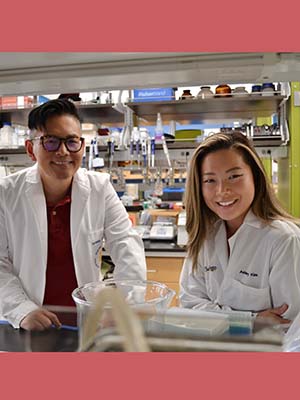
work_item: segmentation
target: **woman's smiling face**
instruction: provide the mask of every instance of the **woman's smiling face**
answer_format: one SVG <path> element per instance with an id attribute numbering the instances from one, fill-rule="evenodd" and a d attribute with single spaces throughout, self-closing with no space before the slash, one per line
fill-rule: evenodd
<path id="1" fill-rule="evenodd" d="M 216 151 L 209 154 L 203 160 L 201 171 L 201 182 L 203 197 L 205 202 L 209 209 L 215 213 L 218 217 L 224 220 L 231 235 L 239 228 L 251 206 L 255 195 L 255 188 L 253 176 L 250 166 L 246 164 L 242 156 L 237 150 L 230 149 Z"/>

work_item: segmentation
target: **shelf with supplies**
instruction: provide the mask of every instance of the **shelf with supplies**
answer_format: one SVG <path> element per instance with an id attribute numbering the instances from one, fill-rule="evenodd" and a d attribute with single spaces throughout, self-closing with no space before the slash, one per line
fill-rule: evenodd
<path id="1" fill-rule="evenodd" d="M 198 147 L 199 143 L 195 141 L 175 141 L 169 142 L 167 139 L 167 145 L 173 159 L 180 160 L 185 160 L 190 157 L 194 150 Z M 269 136 L 260 136 L 252 137 L 253 142 L 259 154 L 263 153 L 264 154 L 268 152 L 268 148 L 272 148 L 272 152 L 274 152 L 274 148 L 278 148 L 283 149 L 279 153 L 285 156 L 286 151 L 282 151 L 287 148 L 282 145 L 282 138 L 278 135 L 271 135 Z M 24 146 L 20 146 L 16 147 L 0 147 L 0 155 L 4 157 L 0 158 L 3 162 L 5 156 L 8 158 L 13 155 L 24 155 L 28 157 Z M 114 161 L 123 161 L 130 160 L 130 154 L 129 149 L 120 150 L 116 146 L 114 154 Z M 156 160 L 165 160 L 165 155 L 161 143 L 156 146 Z M 98 146 L 99 155 L 104 158 L 108 158 L 108 150 L 106 146 Z M 87 155 L 89 152 L 89 144 L 86 147 Z"/>
<path id="2" fill-rule="evenodd" d="M 159 111 L 163 117 L 164 123 L 171 120 L 184 121 L 191 121 L 194 123 L 210 123 L 217 120 L 239 119 L 250 120 L 254 118 L 268 116 L 278 112 L 281 102 L 287 99 L 283 96 L 278 94 L 267 96 L 248 94 L 244 96 L 218 97 L 203 99 L 198 98 L 179 100 L 147 102 L 134 102 L 126 103 L 127 106 L 132 109 L 137 116 L 149 122 L 155 122 Z"/>
<path id="3" fill-rule="evenodd" d="M 74 102 L 84 123 L 109 124 L 124 124 L 124 115 L 118 111 L 114 107 L 114 103 L 103 104 L 97 103 L 90 103 Z M 0 122 L 11 122 L 16 125 L 16 124 L 20 125 L 27 126 L 29 112 L 35 107 L 33 106 L 29 107 L 20 107 L 0 108 Z"/>

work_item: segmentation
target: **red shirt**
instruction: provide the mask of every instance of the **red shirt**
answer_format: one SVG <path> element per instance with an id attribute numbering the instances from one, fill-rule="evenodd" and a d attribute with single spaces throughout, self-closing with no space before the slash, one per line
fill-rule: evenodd
<path id="1" fill-rule="evenodd" d="M 48 234 L 48 252 L 46 276 L 46 284 L 43 304 L 50 305 L 57 305 L 76 306 L 71 295 L 72 291 L 78 286 L 76 280 L 71 243 L 70 226 L 70 218 L 71 198 L 69 194 L 65 199 L 54 205 L 47 204 Z"/>

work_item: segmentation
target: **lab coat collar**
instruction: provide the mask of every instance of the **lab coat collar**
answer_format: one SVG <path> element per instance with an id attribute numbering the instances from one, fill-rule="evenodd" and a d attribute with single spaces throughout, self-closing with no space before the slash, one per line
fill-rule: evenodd
<path id="1" fill-rule="evenodd" d="M 90 190 L 90 185 L 89 180 L 87 174 L 87 170 L 83 168 L 79 168 L 75 175 L 74 176 L 73 181 L 73 185 L 79 185 L 80 187 L 85 189 L 89 194 Z"/>
<path id="2" fill-rule="evenodd" d="M 249 225 L 255 228 L 261 229 L 264 225 L 263 221 L 256 216 L 253 212 L 251 208 L 246 215 L 246 216 L 242 225 L 245 224 Z"/>
<path id="3" fill-rule="evenodd" d="M 83 188 L 88 191 L 90 190 L 90 186 L 88 177 L 87 176 L 87 170 L 83 169 L 84 168 L 79 168 L 73 178 L 73 183 L 77 184 Z M 26 177 L 26 181 L 30 183 L 39 183 L 42 181 L 41 180 L 38 168 L 38 163 L 35 163 L 33 166 L 28 168 L 27 171 Z"/>
<path id="4" fill-rule="evenodd" d="M 72 242 L 75 246 L 78 235 L 80 223 L 84 214 L 84 210 L 91 190 L 89 180 L 87 174 L 87 170 L 80 168 L 73 177 L 72 189 L 71 220 L 71 232 Z M 26 179 L 29 184 L 26 190 L 26 196 L 28 197 L 28 201 L 33 210 L 41 235 L 43 241 L 45 241 L 47 237 L 47 225 L 43 222 L 47 219 L 46 212 L 46 202 L 43 190 L 42 183 L 38 169 L 38 163 L 28 169 Z"/>
<path id="5" fill-rule="evenodd" d="M 251 208 L 246 215 L 242 225 L 241 226 L 238 230 L 239 231 L 242 226 L 245 225 L 249 225 L 259 229 L 261 229 L 264 225 L 263 221 L 258 218 L 253 212 Z M 223 220 L 218 219 L 215 223 L 215 229 L 216 233 L 220 228 L 223 224 L 225 227 L 225 224 Z"/>
<path id="6" fill-rule="evenodd" d="M 28 168 L 26 176 L 26 181 L 29 183 L 37 183 L 41 182 L 40 173 L 39 175 L 38 167 L 38 163 L 35 163 L 33 166 Z"/>
<path id="7" fill-rule="evenodd" d="M 225 222 L 222 220 L 218 220 L 215 224 L 216 233 L 215 236 L 215 242 L 216 248 L 220 249 L 219 257 L 221 262 L 221 265 L 225 267 L 227 266 L 229 257 L 228 252 L 227 246 L 226 231 Z M 236 231 L 234 235 L 228 239 L 228 243 L 230 248 L 230 253 L 232 253 L 236 240 L 240 233 L 246 225 L 252 226 L 253 227 L 259 229 L 263 227 L 263 222 L 259 218 L 255 216 L 251 209 L 250 209 L 246 215 L 244 221 L 237 231 Z"/>

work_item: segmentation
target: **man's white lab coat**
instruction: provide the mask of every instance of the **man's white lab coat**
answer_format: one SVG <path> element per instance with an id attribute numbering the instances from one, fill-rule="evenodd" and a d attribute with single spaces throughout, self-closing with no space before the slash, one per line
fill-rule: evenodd
<path id="1" fill-rule="evenodd" d="M 47 221 L 46 202 L 38 169 L 36 165 L 0 180 L 0 318 L 5 318 L 15 327 L 19 327 L 20 320 L 27 314 L 42 305 L 44 296 L 47 260 Z M 139 236 L 131 229 L 131 223 L 125 210 L 109 180 L 109 174 L 88 171 L 79 168 L 73 179 L 71 197 L 71 239 L 75 270 L 78 286 L 93 281 L 99 280 L 99 254 L 101 250 L 103 239 L 105 239 L 105 248 L 109 253 L 115 265 L 114 279 L 146 279 L 146 266 L 143 243 Z"/>

